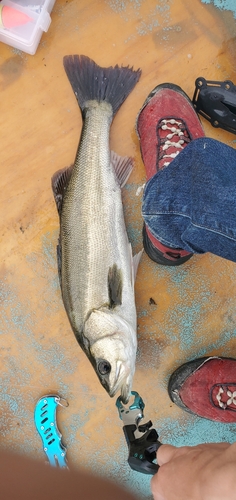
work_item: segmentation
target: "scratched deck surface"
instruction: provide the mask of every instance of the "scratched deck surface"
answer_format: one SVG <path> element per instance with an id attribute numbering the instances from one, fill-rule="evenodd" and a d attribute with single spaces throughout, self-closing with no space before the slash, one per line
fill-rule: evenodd
<path id="1" fill-rule="evenodd" d="M 58 233 L 58 219 L 50 185 L 51 174 L 73 161 L 81 129 L 81 115 L 62 65 L 63 55 L 78 53 L 88 55 L 101 65 L 128 64 L 142 69 L 142 78 L 115 118 L 111 132 L 111 148 L 121 154 L 134 156 L 135 168 L 124 191 L 124 207 L 128 233 L 135 253 L 142 247 L 140 207 L 142 194 L 139 189 L 146 179 L 134 126 L 137 114 L 149 92 L 158 84 L 168 81 L 178 84 L 192 97 L 195 79 L 199 76 L 214 80 L 230 79 L 236 83 L 235 50 L 235 20 L 232 12 L 234 1 L 218 2 L 222 10 L 209 1 L 159 0 L 102 0 L 57 0 L 52 13 L 52 23 L 48 33 L 43 35 L 35 57 L 1 44 L 0 61 L 1 119 L 1 259 L 0 293 L 1 313 L 0 375 L 1 379 L 0 404 L 0 446 L 45 460 L 40 439 L 35 429 L 33 417 L 35 404 L 42 395 L 55 392 L 67 399 L 70 407 L 58 410 L 58 424 L 68 450 L 68 463 L 77 466 L 83 465 L 103 475 L 113 477 L 145 499 L 151 498 L 148 478 L 130 470 L 126 462 L 127 451 L 114 400 L 110 400 L 100 385 L 88 361 L 78 345 L 70 328 L 62 303 L 57 275 L 56 248 Z M 170 373 L 183 362 L 204 355 L 235 356 L 236 265 L 207 253 L 195 257 L 180 268 L 167 268 L 156 265 L 143 255 L 137 278 L 136 293 L 138 319 L 138 352 L 134 388 L 145 398 L 147 419 L 151 418 L 160 435 L 161 441 L 179 445 L 218 440 L 235 440 L 235 426 L 210 422 L 184 413 L 170 402 L 166 389 Z M 235 147 L 235 136 L 212 128 L 208 122 L 202 121 L 206 134 Z"/>

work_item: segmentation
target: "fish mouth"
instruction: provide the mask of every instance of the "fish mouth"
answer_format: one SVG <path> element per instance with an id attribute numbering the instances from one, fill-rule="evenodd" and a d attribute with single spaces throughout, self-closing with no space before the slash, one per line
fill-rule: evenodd
<path id="1" fill-rule="evenodd" d="M 123 383 L 125 384 L 121 387 L 121 391 L 120 398 L 123 404 L 127 404 L 129 402 L 130 396 L 130 390 L 129 385 L 128 387 L 126 383 Z M 119 387 L 116 387 L 111 390 L 108 391 L 109 395 L 111 398 L 115 396 L 119 389 Z"/>
<path id="2" fill-rule="evenodd" d="M 131 389 L 130 374 L 127 375 L 126 369 L 125 371 L 124 367 L 121 362 L 119 363 L 118 361 L 117 366 L 115 380 L 113 385 L 108 391 L 110 397 L 114 397 L 116 393 L 117 393 L 119 389 L 121 392 L 120 398 L 123 403 L 126 404 L 128 403 L 130 397 Z M 124 372 L 122 377 L 121 378 L 121 374 L 123 370 Z"/>
<path id="3" fill-rule="evenodd" d="M 121 393 L 120 398 L 123 404 L 127 404 L 129 401 L 131 392 L 131 388 L 130 384 L 125 383 L 121 388 Z"/>

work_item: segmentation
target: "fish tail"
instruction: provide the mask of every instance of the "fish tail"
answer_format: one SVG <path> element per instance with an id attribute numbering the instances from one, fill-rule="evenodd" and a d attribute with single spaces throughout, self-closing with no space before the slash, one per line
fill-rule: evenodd
<path id="1" fill-rule="evenodd" d="M 104 68 L 97 65 L 93 60 L 86 56 L 82 55 L 68 55 L 63 58 L 63 62 L 65 70 L 82 112 L 86 106 L 86 102 L 89 100 L 95 100 L 99 102 L 104 101 L 109 102 L 112 106 L 114 116 L 124 101 L 130 93 L 141 76 L 141 70 L 134 71 L 133 68 L 120 66 Z"/>

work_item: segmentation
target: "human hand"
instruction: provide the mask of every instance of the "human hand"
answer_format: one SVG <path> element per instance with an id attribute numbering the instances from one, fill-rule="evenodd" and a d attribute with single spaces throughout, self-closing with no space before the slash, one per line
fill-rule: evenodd
<path id="1" fill-rule="evenodd" d="M 94 475 L 88 470 L 81 469 L 70 467 L 70 470 L 50 466 L 23 455 L 13 454 L 0 449 L 0 468 L 1 498 L 5 500 L 43 500 L 95 500 L 121 500 L 135 500 L 136 497 L 110 480 Z"/>
<path id="2" fill-rule="evenodd" d="M 235 500 L 236 496 L 234 484 L 235 482 L 236 458 L 236 443 L 231 445 L 228 443 L 214 443 L 210 444 L 202 444 L 191 447 L 183 447 L 177 448 L 170 445 L 163 445 L 158 449 L 157 456 L 157 461 L 160 467 L 157 473 L 151 480 L 151 487 L 154 499 L 155 500 Z"/>

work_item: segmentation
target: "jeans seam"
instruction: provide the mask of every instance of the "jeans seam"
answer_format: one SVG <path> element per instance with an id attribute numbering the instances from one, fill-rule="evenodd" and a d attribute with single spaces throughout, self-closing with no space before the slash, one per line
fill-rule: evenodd
<path id="1" fill-rule="evenodd" d="M 236 242 L 236 238 L 231 237 L 229 236 L 225 233 L 219 230 L 215 230 L 211 228 L 206 225 L 202 225 L 194 223 L 190 217 L 180 212 L 176 213 L 178 212 L 166 211 L 167 212 L 161 211 L 163 212 L 155 212 L 155 214 L 147 214 L 143 212 L 143 216 L 147 216 L 166 215 L 167 214 L 179 215 L 189 219 L 194 227 L 198 228 L 205 229 L 214 233 L 219 234 L 231 240 Z"/>

